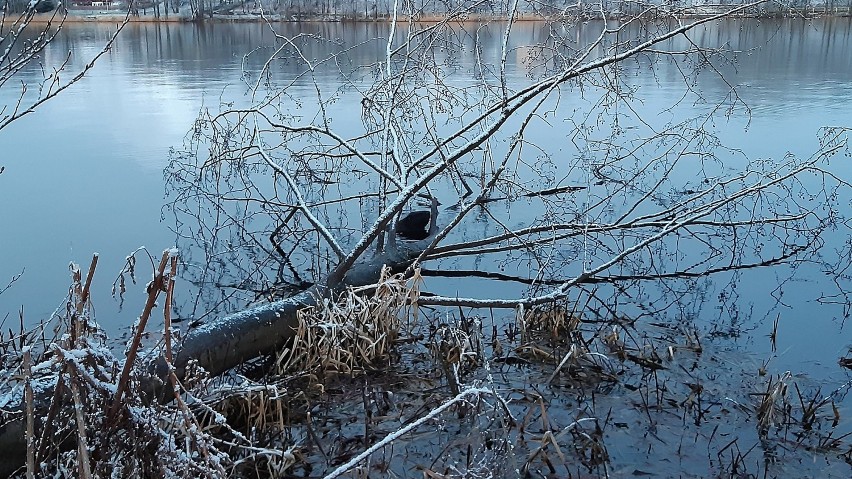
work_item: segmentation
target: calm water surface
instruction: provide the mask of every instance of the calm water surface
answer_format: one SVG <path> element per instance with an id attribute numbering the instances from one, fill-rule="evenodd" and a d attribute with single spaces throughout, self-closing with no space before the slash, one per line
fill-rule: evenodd
<path id="1" fill-rule="evenodd" d="M 23 308 L 27 324 L 36 323 L 60 306 L 67 290 L 69 261 L 87 265 L 94 251 L 101 260 L 92 290 L 98 319 L 113 335 L 130 325 L 141 309 L 143 287 L 132 288 L 123 309 L 110 296 L 111 287 L 126 255 L 143 245 L 156 255 L 175 242 L 167 221 L 161 221 L 164 201 L 163 169 L 168 161 L 170 148 L 179 147 L 201 108 L 225 102 L 244 102 L 243 54 L 272 41 L 269 32 L 260 24 L 213 25 L 129 25 L 113 49 L 83 81 L 43 108 L 0 132 L 0 162 L 7 170 L 0 177 L 0 287 L 22 270 L 24 274 L 0 299 L 0 317 L 15 322 L 18 309 Z M 852 19 L 831 19 L 812 21 L 743 21 L 715 24 L 698 34 L 699 39 L 745 51 L 721 69 L 751 109 L 750 118 L 741 111 L 728 119 L 718 118 L 714 125 L 727 144 L 737 147 L 753 157 L 781 157 L 788 152 L 807 157 L 817 146 L 817 128 L 828 125 L 852 126 Z M 851 337 L 838 318 L 839 308 L 820 307 L 811 301 L 821 288 L 817 278 L 800 278 L 805 285 L 784 298 L 789 305 L 776 360 L 781 367 L 801 369 L 804 361 L 828 365 L 844 354 Z M 640 68 L 632 74 L 646 115 L 661 123 L 681 117 L 697 108 L 689 98 L 670 111 L 659 112 L 683 94 L 683 80 L 673 68 L 661 67 L 652 75 Z M 366 40 L 382 35 L 384 25 L 313 24 L 284 26 L 292 34 L 298 28 L 315 31 L 350 44 L 366 42 L 355 54 L 355 62 L 371 63 L 380 57 L 382 44 Z M 70 50 L 77 65 L 95 53 L 109 36 L 109 27 L 101 25 L 69 25 L 61 40 L 46 51 L 45 62 L 51 65 Z M 340 125 L 360 124 L 360 97 L 352 96 L 332 106 Z M 731 87 L 710 73 L 698 77 L 698 87 L 708 98 L 724 96 Z M 519 24 L 513 42 L 530 43 L 545 33 L 541 24 Z M 510 61 L 512 81 L 522 81 L 528 72 L 521 49 Z M 499 34 L 483 52 L 492 61 L 499 58 Z M 0 104 L 12 103 L 17 92 L 8 86 L 0 90 Z M 755 283 L 772 278 L 768 271 L 750 277 Z M 767 348 L 765 339 L 751 339 L 758 351 Z M 839 172 L 852 181 L 848 166 L 836 164 Z M 471 69 L 471 59 L 460 58 L 457 67 Z M 336 71 L 325 71 L 326 81 L 337 82 Z M 256 58 L 247 63 L 248 70 L 258 67 Z M 843 375 L 835 366 L 827 375 Z M 747 298 L 760 306 L 764 298 Z"/>

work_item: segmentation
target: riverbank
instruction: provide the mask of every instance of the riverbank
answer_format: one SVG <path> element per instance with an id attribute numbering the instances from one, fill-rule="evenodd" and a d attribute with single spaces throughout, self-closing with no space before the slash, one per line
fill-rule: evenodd
<path id="1" fill-rule="evenodd" d="M 129 15 L 129 22 L 151 23 L 172 22 L 182 23 L 195 22 L 247 23 L 267 21 L 276 22 L 385 22 L 391 20 L 392 16 L 385 14 L 378 14 L 374 16 L 359 16 L 332 14 L 317 15 L 265 14 L 259 11 L 215 13 L 199 18 L 188 7 L 183 7 L 180 12 L 168 14 L 145 10 Z M 763 9 L 739 13 L 731 16 L 741 17 L 766 18 L 793 17 L 812 18 L 824 16 L 847 17 L 852 16 L 852 6 L 837 6 L 829 8 L 823 4 L 800 9 L 774 10 Z M 114 8 L 82 8 L 76 7 L 67 11 L 64 23 L 80 23 L 95 22 L 112 23 L 124 21 L 127 16 L 127 12 Z M 539 21 L 561 17 L 570 18 L 596 19 L 600 17 L 598 12 L 584 12 L 572 11 L 565 14 L 552 16 L 529 13 L 516 14 L 515 21 Z M 712 5 L 710 6 L 699 6 L 681 10 L 677 15 L 687 18 L 700 18 L 719 14 L 732 7 L 728 5 Z M 477 22 L 505 20 L 505 15 L 484 14 L 466 14 L 459 17 L 460 20 Z M 56 22 L 59 16 L 50 13 L 35 14 L 30 23 L 41 23 Z M 445 15 L 419 15 L 415 20 L 424 23 L 436 23 L 446 19 Z M 631 15 L 611 12 L 613 18 Z M 399 16 L 400 21 L 407 21 L 409 17 Z"/>
<path id="2" fill-rule="evenodd" d="M 750 269 L 675 282 L 649 280 L 588 284 L 560 307 L 529 311 L 421 307 L 416 318 L 403 316 L 387 359 L 352 367 L 340 360 L 388 337 L 355 314 L 340 315 L 354 324 L 325 323 L 313 332 L 352 332 L 363 347 L 342 347 L 329 336 L 299 344 L 334 345 L 310 357 L 338 369 L 264 374 L 262 361 L 234 372 L 229 384 L 197 372 L 179 401 L 145 409 L 134 379 L 146 370 L 139 361 L 114 424 L 106 422 L 130 342 L 123 336 L 142 313 L 151 272 L 140 257 L 121 312 L 109 292 L 129 251 L 141 244 L 170 248 L 179 234 L 184 275 L 176 277 L 178 310 L 159 300 L 143 339 L 149 351 L 158 344 L 165 310 L 187 330 L 224 316 L 206 305 L 235 309 L 254 265 L 224 256 L 238 238 L 218 225 L 196 229 L 194 198 L 169 186 L 199 178 L 188 169 L 163 171 L 170 162 L 189 165 L 194 151 L 209 151 L 183 142 L 201 113 L 254 106 L 244 83 L 258 81 L 260 102 L 279 91 L 285 118 L 321 119 L 322 110 L 343 139 L 356 138 L 368 156 L 381 149 L 364 137 L 363 95 L 386 80 L 370 66 L 386 60 L 388 24 L 286 23 L 273 25 L 280 36 L 304 41 L 288 51 L 262 47 L 277 39 L 266 25 L 256 23 L 170 24 L 127 27 L 89 77 L 2 133 L 5 171 L 0 177 L 2 221 L 9 231 L 0 249 L 0 288 L 17 272 L 26 272 L 0 299 L 0 318 L 9 311 L 5 332 L 22 322 L 76 312 L 95 304 L 96 318 L 119 344 L 112 353 L 67 343 L 89 329 L 58 318 L 29 335 L 9 333 L 0 388 L 63 384 L 67 408 L 33 427 L 49 456 L 32 454 L 36 478 L 67 467 L 63 477 L 79 477 L 88 453 L 96 475 L 169 477 L 174 471 L 214 478 L 215 467 L 228 468 L 220 477 L 323 477 L 370 448 L 382 446 L 354 475 L 407 477 L 411 475 L 501 477 L 798 477 L 849 478 L 852 395 L 848 395 L 849 333 L 843 333 L 848 283 L 843 262 L 844 230 L 828 230 L 821 256 L 802 256 L 806 263 Z M 475 150 L 458 177 L 476 187 L 483 159 L 500 158 L 514 137 L 525 143 L 511 191 L 518 208 L 509 209 L 509 199 L 487 203 L 445 243 L 472 243 L 509 227 L 535 226 L 622 188 L 641 168 L 661 174 L 629 186 L 645 198 L 634 216 L 697 201 L 708 177 L 728 196 L 735 194 L 723 178 L 745 172 L 743 185 L 761 185 L 755 170 L 810 155 L 820 126 L 847 124 L 852 103 L 852 66 L 847 46 L 852 20 L 768 20 L 715 21 L 698 45 L 745 52 L 737 57 L 710 56 L 727 81 L 707 70 L 684 79 L 685 62 L 641 60 L 602 70 L 620 89 L 618 99 L 596 89 L 600 76 L 558 91 L 521 138 L 507 131 L 491 150 Z M 431 79 L 418 64 L 392 63 L 424 90 L 453 92 L 481 102 L 475 85 L 499 85 L 484 68 L 505 61 L 506 90 L 515 92 L 538 80 L 544 60 L 522 46 L 542 44 L 551 25 L 530 22 L 513 27 L 512 48 L 505 56 L 500 22 L 477 38 L 458 28 L 440 29 L 413 58 L 440 68 Z M 427 263 L 433 272 L 462 270 L 463 278 L 431 276 L 422 291 L 441 295 L 515 297 L 528 291 L 528 265 L 581 259 L 557 271 L 556 279 L 602 261 L 580 236 L 576 242 L 540 246 L 529 256 L 516 250 Z M 767 235 L 773 220 L 746 235 L 710 236 L 705 228 L 671 238 L 672 248 L 699 240 L 666 256 L 647 247 L 626 265 L 659 273 L 734 259 L 751 243 L 769 257 L 771 245 L 800 245 L 790 227 L 780 237 Z M 307 196 L 312 206 L 332 205 L 319 216 L 347 241 L 359 227 L 361 196 L 380 177 L 355 166 L 347 176 L 325 169 L 297 177 L 306 190 L 349 195 L 357 205 L 334 217 L 334 198 Z M 99 50 L 113 25 L 71 25 L 41 55 L 44 72 L 66 59 L 78 68 Z M 720 111 L 688 150 L 649 145 L 647 130 L 686 138 L 697 131 L 688 119 L 732 95 L 730 87 L 746 107 Z M 66 299 L 68 263 L 85 261 L 88 250 L 102 253 L 88 302 Z M 543 209 L 540 197 L 519 196 L 541 174 L 590 187 Z M 458 130 L 443 119 L 471 112 L 447 96 L 422 118 L 401 110 L 401 120 L 434 125 L 434 137 Z M 793 197 L 797 205 L 849 206 L 845 190 L 826 188 L 826 194 Z M 643 143 L 631 157 L 605 165 L 581 138 L 626 140 L 599 145 L 618 155 Z M 21 346 L 55 330 L 68 341 L 29 348 L 33 372 L 24 371 Z M 435 190 L 452 216 L 462 185 L 450 177 Z M 300 278 L 318 277 L 321 258 L 292 254 Z M 571 215 L 564 226 L 588 217 L 602 226 L 627 209 L 620 201 L 596 216 Z M 563 35 L 585 46 L 599 38 L 601 21 Z M 426 149 L 416 126 L 405 130 L 396 145 Z M 728 209 L 718 224 L 724 229 L 757 213 Z M 603 236 L 610 245 L 632 244 L 649 235 L 629 229 L 623 239 Z M 779 188 L 756 198 L 776 213 L 782 207 Z M 3 454 L 23 463 L 27 453 L 0 445 L 0 468 L 9 465 Z M 824 168 L 827 175 L 848 172 L 840 155 Z M 246 225 L 260 231 L 271 222 L 253 215 Z M 4 88 L 7 105 L 16 105 L 20 89 Z M 211 230 L 222 249 L 204 255 Z M 619 38 L 637 38 L 643 25 L 630 25 Z M 245 74 L 259 71 L 274 54 L 269 77 Z M 202 190 L 235 193 L 247 190 L 204 185 Z M 687 154 L 674 171 L 668 162 L 679 151 Z M 826 175 L 802 179 L 807 185 L 826 183 Z M 640 115 L 649 122 L 648 130 L 634 128 Z M 83 453 L 58 449 L 62 439 Z M 179 205 L 185 213 L 162 209 L 166 202 Z M 598 99 L 617 101 L 608 111 Z M 273 244 L 258 233 L 258 245 Z M 294 60 L 300 52 L 313 64 Z"/>

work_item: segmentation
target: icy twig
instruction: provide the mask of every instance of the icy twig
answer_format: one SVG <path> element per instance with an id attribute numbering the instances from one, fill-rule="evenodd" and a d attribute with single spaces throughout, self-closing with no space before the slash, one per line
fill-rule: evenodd
<path id="1" fill-rule="evenodd" d="M 159 293 L 163 290 L 164 272 L 171 251 L 167 250 L 163 252 L 161 261 L 153 279 L 148 286 L 148 290 L 149 296 L 141 316 L 137 325 L 135 334 L 122 371 L 114 399 L 108 414 L 108 424 L 113 422 L 120 407 L 122 395 L 128 384 L 131 370 L 140 346 L 142 336 L 151 313 L 156 304 Z"/>
<path id="2" fill-rule="evenodd" d="M 25 436 L 25 440 L 27 448 L 26 458 L 27 474 L 27 479 L 34 479 L 35 475 L 34 411 L 34 395 L 31 382 L 32 378 L 31 360 L 31 351 L 28 346 L 23 353 L 23 372 L 25 376 L 26 427 Z"/>
<path id="3" fill-rule="evenodd" d="M 468 396 L 478 396 L 484 394 L 492 394 L 492 390 L 485 388 L 471 388 L 463 391 L 458 394 L 449 401 L 434 409 L 424 416 L 400 429 L 391 433 L 345 464 L 339 467 L 325 477 L 325 479 L 332 479 L 340 476 L 348 471 L 375 452 L 385 446 L 391 443 L 403 435 L 428 421 L 433 419 L 454 405 L 466 400 Z"/>
<path id="4" fill-rule="evenodd" d="M 86 425 L 83 410 L 83 405 L 80 397 L 79 388 L 77 383 L 77 379 L 72 376 L 70 381 L 72 394 L 74 403 L 75 416 L 78 432 L 78 458 L 77 458 L 79 477 L 82 479 L 88 479 L 92 477 L 88 449 L 88 442 L 86 432 Z"/>

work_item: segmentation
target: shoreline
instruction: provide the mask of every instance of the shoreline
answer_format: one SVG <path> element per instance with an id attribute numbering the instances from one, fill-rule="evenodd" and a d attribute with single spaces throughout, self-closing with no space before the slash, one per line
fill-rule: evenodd
<path id="1" fill-rule="evenodd" d="M 215 14 L 202 18 L 193 17 L 189 12 L 156 15 L 152 12 L 141 12 L 136 15 L 130 15 L 129 23 L 258 23 L 268 21 L 276 23 L 315 23 L 319 22 L 342 23 L 386 23 L 392 19 L 388 16 L 367 17 L 339 15 L 322 15 L 300 16 L 276 14 L 263 16 L 259 13 Z M 126 11 L 116 10 L 74 9 L 68 11 L 64 19 L 59 14 L 47 13 L 35 14 L 29 22 L 35 24 L 58 23 L 72 24 L 81 23 L 108 23 L 123 22 L 127 15 Z M 827 17 L 846 18 L 852 17 L 852 7 L 835 7 L 832 12 L 825 8 L 814 8 L 780 11 L 731 14 L 731 18 L 800 18 L 807 19 Z M 706 7 L 695 7 L 689 11 L 685 10 L 679 17 L 683 18 L 700 18 L 719 14 L 721 9 Z M 453 20 L 459 22 L 476 22 L 505 21 L 506 17 L 500 15 L 470 14 Z M 534 14 L 520 14 L 515 17 L 515 22 L 539 22 L 557 19 L 557 16 L 550 17 Z M 446 16 L 438 15 L 416 17 L 414 21 L 418 23 L 436 23 L 446 20 Z M 600 20 L 599 15 L 579 16 L 582 20 Z M 406 16 L 399 16 L 398 21 L 406 22 L 410 19 Z M 614 20 L 627 17 L 614 15 L 609 19 Z"/>

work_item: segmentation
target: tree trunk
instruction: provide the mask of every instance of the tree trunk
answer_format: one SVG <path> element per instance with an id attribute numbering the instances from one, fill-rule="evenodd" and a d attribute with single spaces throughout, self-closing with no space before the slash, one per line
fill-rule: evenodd
<path id="1" fill-rule="evenodd" d="M 420 241 L 390 242 L 385 251 L 367 261 L 356 263 L 347 273 L 339 284 L 331 286 L 316 285 L 290 298 L 260 305 L 203 325 L 189 332 L 174 355 L 174 365 L 178 379 L 183 379 L 190 361 L 194 361 L 212 376 L 217 376 L 249 360 L 281 350 L 294 339 L 298 310 L 316 305 L 317 299 L 331 297 L 348 287 L 369 285 L 379 280 L 382 269 L 386 265 L 396 272 L 404 271 L 431 242 L 436 232 L 434 226 L 430 231 L 430 236 Z M 24 464 L 26 448 L 24 433 L 26 422 L 24 412 L 25 404 L 21 403 L 5 405 L 0 413 L 0 477 L 6 477 Z M 150 376 L 139 378 L 143 388 L 152 400 L 167 402 L 173 399 L 173 392 L 166 386 L 168 370 L 164 357 L 160 357 L 150 363 L 148 369 Z M 35 405 L 35 417 L 43 417 L 54 391 L 45 391 Z M 390 238 L 395 238 L 392 232 Z"/>
<path id="2" fill-rule="evenodd" d="M 292 297 L 260 305 L 204 325 L 189 332 L 175 355 L 174 364 L 179 379 L 183 379 L 187 364 L 192 360 L 214 377 L 249 360 L 281 350 L 293 339 L 297 325 L 297 314 L 299 310 L 316 305 L 317 298 L 328 298 L 351 286 L 355 287 L 372 284 L 379 280 L 383 266 L 389 266 L 393 272 L 403 271 L 430 243 L 435 233 L 434 227 L 428 237 L 421 240 L 396 243 L 381 254 L 363 262 L 357 263 L 348 271 L 340 284 L 329 286 L 316 285 Z M 150 369 L 159 379 L 164 380 L 166 372 L 164 359 L 160 358 Z"/>

